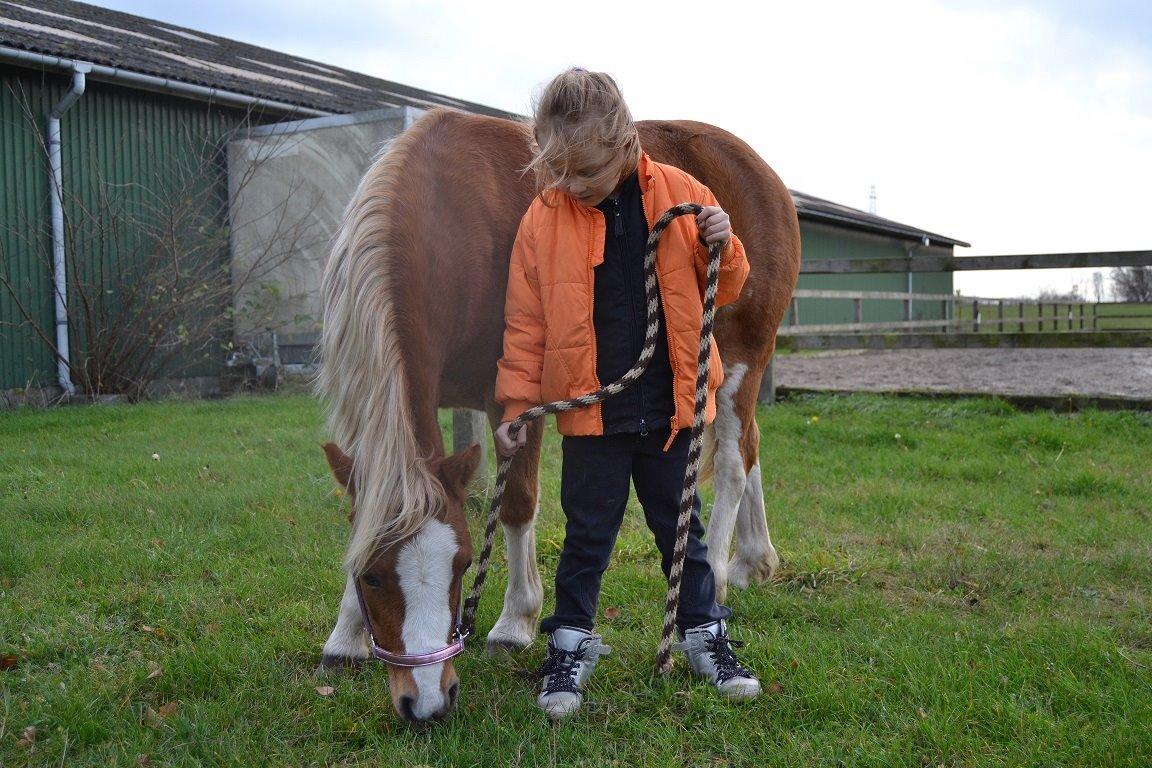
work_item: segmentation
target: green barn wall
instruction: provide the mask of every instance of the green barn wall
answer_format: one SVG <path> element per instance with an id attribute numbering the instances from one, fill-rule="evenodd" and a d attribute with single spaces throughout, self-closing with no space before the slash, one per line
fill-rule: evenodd
<path id="1" fill-rule="evenodd" d="M 926 246 L 884 235 L 858 231 L 802 219 L 800 225 L 803 261 L 830 259 L 907 258 L 910 247 L 912 256 L 952 256 L 952 247 Z M 904 273 L 882 274 L 800 275 L 797 289 L 861 291 L 909 292 L 908 275 Z M 834 299 L 799 299 L 800 325 L 855 323 L 854 301 Z M 900 321 L 904 319 L 903 302 L 867 300 L 862 303 L 862 322 Z M 912 273 L 912 293 L 952 294 L 952 273 Z M 940 301 L 913 301 L 912 306 L 912 319 L 940 319 L 944 315 Z M 789 312 L 786 323 L 792 319 Z"/>
<path id="2" fill-rule="evenodd" d="M 132 269 L 143 248 L 150 247 L 134 222 L 157 226 L 165 221 L 165 202 L 192 191 L 202 203 L 201 214 L 212 218 L 215 226 L 226 226 L 225 205 L 227 187 L 224 157 L 214 151 L 232 131 L 253 120 L 241 110 L 216 108 L 201 102 L 138 91 L 88 79 L 85 92 L 62 117 L 62 156 L 67 248 L 70 276 L 90 280 Z M 67 91 L 72 78 L 64 73 L 0 66 L 0 265 L 0 274 L 12 284 L 16 298 L 0 284 L 0 389 L 22 388 L 30 383 L 50 384 L 55 382 L 55 362 L 45 344 L 23 320 L 18 301 L 48 334 L 54 333 L 47 157 L 45 149 L 46 118 L 51 108 Z M 106 291 L 96 298 L 113 312 L 123 298 Z M 86 342 L 78 328 L 72 328 L 72 354 Z M 69 297 L 70 315 L 83 311 L 72 286 Z M 199 181 L 190 181 L 190 168 L 204 169 Z M 225 268 L 228 254 L 224 250 L 214 255 Z"/>

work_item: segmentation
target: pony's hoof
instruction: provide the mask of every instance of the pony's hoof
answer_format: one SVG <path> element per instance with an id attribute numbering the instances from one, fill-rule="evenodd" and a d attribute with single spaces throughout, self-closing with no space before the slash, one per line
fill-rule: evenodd
<path id="1" fill-rule="evenodd" d="M 505 636 L 494 637 L 490 634 L 486 641 L 486 652 L 488 656 L 495 657 L 516 654 L 528 647 L 530 641 L 526 642 Z"/>
<path id="2" fill-rule="evenodd" d="M 355 657 L 324 654 L 315 672 L 316 675 L 323 675 L 343 670 L 360 670 L 364 665 L 367 659 Z"/>
<path id="3" fill-rule="evenodd" d="M 744 590 L 755 583 L 764 583 L 771 580 L 779 565 L 779 559 L 775 552 L 770 552 L 759 558 L 752 560 L 741 558 L 734 559 L 729 565 L 728 580 L 731 585 Z"/>

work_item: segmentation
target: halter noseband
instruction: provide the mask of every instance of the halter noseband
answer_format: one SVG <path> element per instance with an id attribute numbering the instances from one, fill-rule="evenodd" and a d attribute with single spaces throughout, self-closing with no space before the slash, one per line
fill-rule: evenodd
<path id="1" fill-rule="evenodd" d="M 462 653 L 465 648 L 465 641 L 471 633 L 462 629 L 458 618 L 449 643 L 439 650 L 418 654 L 404 654 L 391 652 L 378 645 L 373 634 L 367 608 L 358 577 L 353 578 L 364 628 L 369 640 L 369 647 L 371 656 L 389 665 L 407 668 L 416 668 L 444 662 Z"/>

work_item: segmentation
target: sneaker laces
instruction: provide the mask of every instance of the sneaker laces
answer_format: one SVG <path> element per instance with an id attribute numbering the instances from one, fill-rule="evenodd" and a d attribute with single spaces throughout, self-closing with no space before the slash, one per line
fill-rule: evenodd
<path id="1" fill-rule="evenodd" d="M 580 693 L 575 681 L 576 675 L 576 664 L 584 660 L 588 641 L 582 641 L 577 650 L 570 651 L 558 648 L 550 642 L 548 646 L 548 655 L 536 675 L 546 679 L 542 692 L 546 694 L 565 692 Z"/>
<path id="2" fill-rule="evenodd" d="M 704 640 L 704 644 L 716 667 L 717 673 L 717 684 L 721 684 L 733 678 L 742 677 L 756 679 L 756 675 L 739 661 L 735 654 L 733 648 L 744 648 L 745 642 L 733 640 L 724 633 Z"/>

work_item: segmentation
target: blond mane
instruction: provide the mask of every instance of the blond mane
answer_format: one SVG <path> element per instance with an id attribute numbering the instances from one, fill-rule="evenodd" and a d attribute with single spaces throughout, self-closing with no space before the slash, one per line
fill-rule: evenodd
<path id="1" fill-rule="evenodd" d="M 396 227 L 405 218 L 394 209 L 404 167 L 422 136 L 435 121 L 426 117 L 382 149 L 365 174 L 343 216 L 323 278 L 323 329 L 321 339 L 322 363 L 316 389 L 326 400 L 328 425 L 332 439 L 353 461 L 356 512 L 344 560 L 344 568 L 352 574 L 363 572 L 379 544 L 413 534 L 445 505 L 442 486 L 428 468 L 427 457 L 421 456 L 408 407 L 407 382 L 397 328 L 390 273 L 394 266 Z"/>

